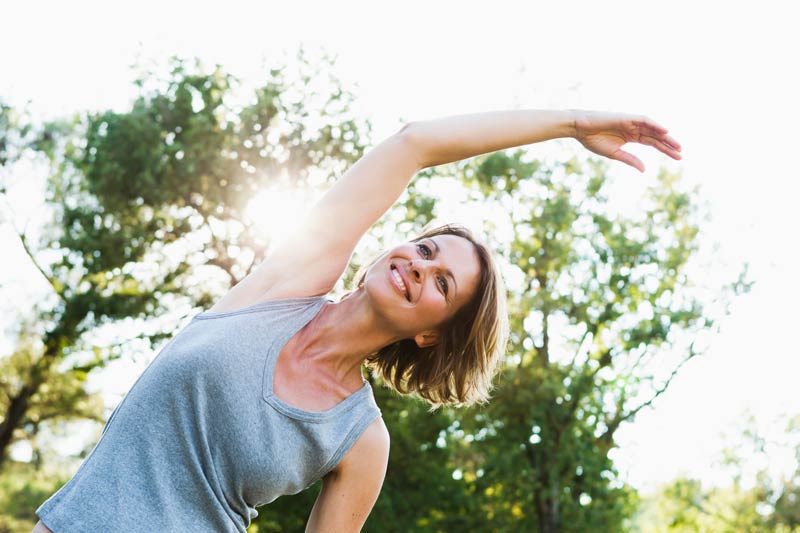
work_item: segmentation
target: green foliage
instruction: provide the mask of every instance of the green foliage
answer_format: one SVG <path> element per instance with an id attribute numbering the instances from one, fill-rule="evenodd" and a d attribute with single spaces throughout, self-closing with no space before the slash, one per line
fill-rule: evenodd
<path id="1" fill-rule="evenodd" d="M 609 214 L 604 165 L 594 161 L 547 164 L 527 161 L 523 152 L 495 153 L 462 166 L 459 171 L 462 182 L 471 187 L 475 208 L 494 203 L 502 204 L 510 220 L 492 219 L 497 227 L 511 227 L 511 240 L 494 244 L 525 281 L 521 288 L 510 292 L 511 336 L 507 361 L 492 402 L 485 410 L 465 412 L 459 427 L 452 429 L 458 460 L 474 492 L 484 497 L 484 510 L 497 531 L 558 531 L 619 530 L 635 507 L 635 495 L 619 479 L 607 452 L 614 446 L 614 432 L 667 388 L 671 376 L 653 376 L 653 360 L 676 354 L 674 370 L 696 354 L 692 347 L 680 347 L 678 333 L 699 331 L 712 325 L 699 302 L 689 298 L 684 267 L 696 248 L 697 222 L 691 193 L 678 190 L 679 177 L 662 172 L 646 198 L 641 218 L 630 220 Z"/>
<path id="2" fill-rule="evenodd" d="M 373 532 L 403 532 L 410 531 L 433 532 L 484 530 L 488 524 L 483 520 L 476 500 L 462 481 L 453 478 L 453 471 L 459 466 L 453 462 L 451 444 L 442 436 L 455 421 L 456 413 L 449 409 L 442 409 L 430 414 L 428 403 L 403 397 L 373 381 L 373 386 L 386 423 L 392 437 L 389 465 L 381 495 L 363 530 Z"/>
<path id="3" fill-rule="evenodd" d="M 609 457 L 615 431 L 666 389 L 675 372 L 698 352 L 679 341 L 714 324 L 693 297 L 684 270 L 696 246 L 698 218 L 692 192 L 681 191 L 677 176 L 663 172 L 648 193 L 640 219 L 629 220 L 609 215 L 605 169 L 601 162 L 576 160 L 549 165 L 526 162 L 523 152 L 490 155 L 446 168 L 420 172 L 408 194 L 378 225 L 375 252 L 389 241 L 411 235 L 434 216 L 438 200 L 424 193 L 428 184 L 453 175 L 469 189 L 472 206 L 477 210 L 502 204 L 510 220 L 488 219 L 484 238 L 521 273 L 527 285 L 510 290 L 511 344 L 492 404 L 484 408 L 456 411 L 444 409 L 434 417 L 411 400 L 378 394 L 394 441 L 385 487 L 366 526 L 366 530 L 425 531 L 477 530 L 486 531 L 610 531 L 623 529 L 639 503 L 635 491 L 621 482 Z M 653 375 L 665 358 L 675 364 L 666 375 Z M 500 239 L 492 229 L 511 227 L 510 239 Z"/>
<path id="4" fill-rule="evenodd" d="M 634 530 L 649 533 L 712 531 L 723 533 L 736 533 L 744 531 L 756 533 L 764 532 L 795 533 L 800 531 L 800 423 L 800 416 L 788 421 L 783 443 L 769 442 L 755 429 L 755 420 L 751 418 L 745 422 L 746 426 L 724 453 L 721 463 L 727 467 L 731 481 L 729 485 L 704 487 L 698 480 L 680 477 L 661 487 L 653 494 L 644 499 L 634 522 Z M 790 449 L 795 457 L 794 468 L 786 474 L 776 475 L 763 466 L 752 475 L 750 465 L 761 459 L 767 459 L 781 448 Z"/>
<path id="5" fill-rule="evenodd" d="M 259 515 L 252 523 L 248 531 L 258 533 L 279 533 L 291 531 L 304 531 L 307 519 L 315 501 L 321 489 L 322 483 L 318 481 L 304 491 L 294 495 L 282 496 L 272 503 L 258 509 Z"/>
<path id="6" fill-rule="evenodd" d="M 507 272 L 523 284 L 509 286 L 512 335 L 492 403 L 482 408 L 429 412 L 427 404 L 391 393 L 375 379 L 373 388 L 393 439 L 385 488 L 365 526 L 365 531 L 615 531 L 623 528 L 638 502 L 635 493 L 620 480 L 609 456 L 617 429 L 664 391 L 680 366 L 698 353 L 684 340 L 715 323 L 692 293 L 684 268 L 696 250 L 699 227 L 695 191 L 682 191 L 678 176 L 663 171 L 643 201 L 640 216 L 632 220 L 610 214 L 605 166 L 595 160 L 545 164 L 519 150 L 496 153 L 421 172 L 395 207 L 373 229 L 354 260 L 362 263 L 384 246 L 408 237 L 433 218 L 444 200 L 428 193 L 437 180 L 455 180 L 468 191 L 470 208 L 487 212 L 483 238 L 507 262 Z M 302 72 L 298 83 L 283 69 L 271 69 L 269 79 L 242 103 L 238 81 L 218 67 L 209 71 L 175 59 L 165 80 L 149 72 L 136 83 L 142 92 L 128 111 L 90 114 L 45 125 L 27 137 L 27 148 L 47 157 L 51 166 L 48 195 L 54 218 L 36 249 L 55 251 L 36 264 L 51 284 L 58 304 L 35 308 L 34 349 L 2 362 L 14 366 L 0 401 L 8 437 L 0 449 L 35 435 L 24 426 L 35 413 L 48 411 L 63 418 L 87 416 L 92 399 L 82 387 L 87 375 L 116 357 L 131 355 L 119 346 L 93 346 L 91 332 L 129 317 L 145 322 L 178 307 L 187 313 L 210 302 L 249 273 L 266 255 L 270 240 L 247 215 L 246 207 L 255 192 L 276 185 L 313 189 L 323 186 L 364 154 L 368 130 L 349 114 L 350 97 L 336 84 L 317 109 L 310 109 L 314 74 Z M 261 509 L 252 531 L 302 530 L 320 484 Z M 176 321 L 142 337 L 156 344 L 179 325 Z M 65 402 L 47 404 L 55 389 Z M 669 367 L 666 375 L 655 374 L 654 366 Z M 747 280 L 741 277 L 736 288 L 746 290 Z"/>
<path id="7" fill-rule="evenodd" d="M 12 164 L 18 160 L 25 145 L 31 141 L 32 126 L 28 114 L 15 109 L 9 105 L 0 100 L 0 170 L 8 164 Z M 0 182 L 0 194 L 5 193 L 5 184 Z"/>
<path id="8" fill-rule="evenodd" d="M 32 465 L 14 463 L 7 466 L 0 476 L 0 533 L 30 532 L 36 524 L 35 511 L 39 506 L 45 500 L 67 480 L 63 476 L 55 472 L 42 472 Z"/>
<path id="9" fill-rule="evenodd" d="M 183 305 L 186 314 L 197 306 L 204 306 L 245 276 L 265 255 L 269 240 L 244 213 L 254 191 L 287 180 L 301 188 L 313 182 L 312 170 L 337 168 L 355 161 L 363 152 L 363 127 L 347 113 L 351 97 L 335 86 L 319 111 L 306 109 L 303 102 L 289 101 L 285 94 L 304 90 L 310 79 L 287 81 L 281 68 L 270 71 L 271 78 L 244 103 L 237 103 L 237 81 L 218 67 L 206 73 L 201 65 L 174 59 L 165 80 L 147 72 L 137 83 L 141 91 L 129 111 L 86 114 L 33 127 L 9 106 L 0 106 L 0 134 L 3 162 L 11 164 L 23 157 L 42 159 L 50 167 L 46 197 L 52 218 L 36 243 L 23 231 L 19 236 L 33 266 L 48 280 L 53 292 L 49 300 L 37 303 L 19 321 L 34 324 L 28 331 L 10 330 L 6 333 L 21 340 L 14 356 L 1 360 L 6 369 L 0 399 L 0 468 L 14 442 L 32 439 L 42 415 L 36 414 L 45 397 L 56 395 L 62 401 L 53 405 L 45 418 L 100 418 L 96 401 L 83 388 L 87 374 L 124 354 L 131 357 L 129 342 L 140 337 L 154 346 L 172 333 L 177 321 L 126 340 L 123 327 L 120 342 L 98 347 L 92 337 L 97 329 L 137 319 L 141 325 Z M 318 131 L 308 127 L 310 117 L 327 125 Z"/>

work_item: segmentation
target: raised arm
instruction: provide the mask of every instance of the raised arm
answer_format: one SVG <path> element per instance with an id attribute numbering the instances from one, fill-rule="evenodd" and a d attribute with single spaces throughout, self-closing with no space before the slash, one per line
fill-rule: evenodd
<path id="1" fill-rule="evenodd" d="M 620 149 L 622 145 L 631 142 L 652 146 L 674 159 L 680 159 L 680 144 L 667 134 L 668 130 L 645 116 L 576 110 L 561 111 L 543 110 L 509 110 L 461 115 L 414 123 L 407 133 L 420 156 L 420 166 L 424 168 L 452 162 L 482 154 L 557 138 L 573 137 L 591 151 L 603 156 L 623 162 L 644 172 L 644 166 L 640 160 L 631 154 Z"/>
<path id="2" fill-rule="evenodd" d="M 600 155 L 621 161 L 643 171 L 645 167 L 639 159 L 621 149 L 626 142 L 635 142 L 652 146 L 671 157 L 680 159 L 680 145 L 667 134 L 667 130 L 644 116 L 585 111 L 509 110 L 460 115 L 410 123 L 369 151 L 344 174 L 311 211 L 305 223 L 293 231 L 293 235 L 244 281 L 235 287 L 215 308 L 219 311 L 254 302 L 247 300 L 267 293 L 272 297 L 324 294 L 331 290 L 343 272 L 357 243 L 363 235 L 398 199 L 414 175 L 421 169 L 503 149 L 564 137 L 574 137 L 588 149 Z"/>
<path id="3" fill-rule="evenodd" d="M 379 145 L 357 162 L 336 184 L 313 210 L 309 223 L 320 231 L 330 233 L 329 241 L 337 241 L 337 247 L 351 251 L 364 232 L 397 200 L 415 173 L 421 169 L 507 148 L 525 145 L 562 137 L 574 137 L 588 149 L 600 155 L 621 161 L 643 171 L 644 167 L 639 159 L 621 149 L 625 143 L 634 142 L 652 146 L 675 159 L 680 159 L 680 145 L 668 135 L 666 129 L 644 116 L 585 111 L 511 110 L 452 116 L 408 124 L 399 132 Z"/>

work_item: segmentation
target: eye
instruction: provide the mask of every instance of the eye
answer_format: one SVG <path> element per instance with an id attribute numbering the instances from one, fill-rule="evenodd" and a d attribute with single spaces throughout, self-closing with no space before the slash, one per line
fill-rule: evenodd
<path id="1" fill-rule="evenodd" d="M 428 259 L 432 256 L 432 252 L 429 246 L 425 244 L 418 244 L 417 247 L 424 259 Z M 443 294 L 447 297 L 449 287 L 447 281 L 444 277 L 438 277 L 437 282 L 442 290 Z"/>
<path id="2" fill-rule="evenodd" d="M 448 285 L 447 280 L 443 277 L 439 277 L 438 280 L 439 284 L 443 291 L 446 296 L 448 293 Z"/>

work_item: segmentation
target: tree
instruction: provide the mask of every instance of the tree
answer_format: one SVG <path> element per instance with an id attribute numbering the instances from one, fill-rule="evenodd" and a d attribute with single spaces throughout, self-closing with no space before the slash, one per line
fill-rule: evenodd
<path id="1" fill-rule="evenodd" d="M 351 97 L 336 86 L 327 97 L 324 108 L 310 113 L 302 100 L 289 100 L 286 94 L 296 93 L 311 81 L 303 51 L 299 52 L 301 80 L 286 80 L 282 69 L 271 69 L 270 80 L 243 104 L 235 103 L 237 81 L 218 67 L 207 73 L 200 64 L 174 59 L 166 80 L 149 71 L 136 82 L 141 92 L 129 112 L 89 114 L 42 125 L 23 148 L 45 158 L 50 168 L 47 197 L 53 220 L 33 244 L 24 230 L 19 230 L 20 241 L 32 263 L 52 287 L 52 301 L 37 304 L 28 318 L 32 331 L 18 332 L 20 349 L 2 363 L 12 370 L 4 374 L 0 399 L 0 468 L 4 465 L 12 442 L 31 439 L 37 424 L 45 419 L 86 417 L 91 413 L 78 405 L 89 400 L 79 383 L 91 372 L 126 352 L 138 336 L 154 346 L 173 333 L 182 318 L 240 280 L 265 256 L 270 235 L 260 234 L 244 210 L 254 191 L 285 179 L 297 186 L 315 184 L 313 170 L 338 168 L 359 158 L 363 150 L 362 128 L 348 113 Z M 109 346 L 99 346 L 91 338 L 92 331 L 136 318 L 139 332 Z M 12 123 L 10 110 L 4 105 L 0 146 L 4 164 L 13 164 L 10 139 L 22 138 L 32 127 Z M 45 417 L 39 410 L 60 382 L 75 393 L 72 403 L 61 403 Z M 143 323 L 180 306 L 185 314 L 150 330 Z M 320 130 L 308 130 L 308 116 L 326 124 Z M 191 278 L 199 273 L 205 282 L 197 284 Z"/>
<path id="2" fill-rule="evenodd" d="M 16 346 L 10 354 L 0 360 L 0 405 L 4 408 L 3 417 L 0 421 L 0 466 L 6 458 L 9 447 L 14 440 L 26 439 L 33 443 L 42 423 L 61 419 L 67 416 L 102 420 L 102 407 L 97 396 L 87 394 L 83 387 L 87 371 L 86 365 L 77 364 L 52 378 L 44 385 L 43 361 L 54 344 L 53 337 L 39 335 L 33 316 L 27 316 L 16 322 L 9 321 L 15 328 L 9 332 L 16 340 Z M 37 147 L 52 140 L 52 128 L 36 128 L 27 112 L 20 112 L 3 103 L 0 107 L 0 162 L 2 166 L 0 197 L 6 205 L 1 214 L 0 222 L 16 227 L 17 222 L 6 198 L 11 180 L 11 169 L 21 161 L 34 160 Z M 29 251 L 27 239 L 23 230 L 19 230 L 23 249 Z M 36 445 L 32 446 L 34 463 L 40 462 Z"/>
<path id="3" fill-rule="evenodd" d="M 243 212 L 254 191 L 287 177 L 300 187 L 308 183 L 310 167 L 328 167 L 356 160 L 363 150 L 360 130 L 354 119 L 347 117 L 348 97 L 340 90 L 330 96 L 322 113 L 327 126 L 309 133 L 302 119 L 310 114 L 299 101 L 289 105 L 279 97 L 288 91 L 280 69 L 271 70 L 272 80 L 257 90 L 246 105 L 235 106 L 231 101 L 235 79 L 217 67 L 211 72 L 191 72 L 185 61 L 173 60 L 169 78 L 158 83 L 151 73 L 137 81 L 142 93 L 128 113 L 105 112 L 47 125 L 36 148 L 50 158 L 51 170 L 48 202 L 53 209 L 54 223 L 33 250 L 22 233 L 20 238 L 33 263 L 48 280 L 59 302 L 54 308 L 40 311 L 42 354 L 31 359 L 5 404 L 0 436 L 0 466 L 12 441 L 25 436 L 14 432 L 30 423 L 30 405 L 40 397 L 45 383 L 53 383 L 58 373 L 78 372 L 86 374 L 108 362 L 113 355 L 108 347 L 95 349 L 94 357 L 67 370 L 55 370 L 59 363 L 68 359 L 80 348 L 79 339 L 98 326 L 132 317 L 144 320 L 164 313 L 176 303 L 165 296 L 182 297 L 192 307 L 209 305 L 214 295 L 208 286 L 195 287 L 186 281 L 196 267 L 209 266 L 225 274 L 228 287 L 239 281 L 263 258 L 269 244 Z M 37 256 L 44 250 L 59 250 L 59 259 L 45 266 Z M 153 345 L 173 334 L 175 324 L 147 337 Z M 266 140 L 278 133 L 275 144 Z"/>
<path id="4" fill-rule="evenodd" d="M 755 533 L 762 532 L 794 533 L 800 531 L 800 416 L 787 420 L 786 433 L 777 441 L 767 439 L 757 431 L 755 419 L 746 416 L 743 430 L 724 452 L 721 463 L 729 473 L 730 484 L 726 486 L 705 486 L 697 479 L 678 478 L 660 487 L 655 493 L 644 499 L 635 521 L 638 530 L 644 533 L 693 531 L 736 532 L 746 531 Z M 770 457 L 778 455 L 780 450 L 791 450 L 795 458 L 794 467 L 780 475 L 769 470 Z M 767 465 L 753 470 L 753 464 Z"/>
<path id="5" fill-rule="evenodd" d="M 365 239 L 355 262 L 422 227 L 446 201 L 431 194 L 433 182 L 455 182 L 473 208 L 487 213 L 484 237 L 508 263 L 508 276 L 525 282 L 509 286 L 512 338 L 493 402 L 487 407 L 429 413 L 425 405 L 374 386 L 393 439 L 387 482 L 365 529 L 401 531 L 529 531 L 616 530 L 631 513 L 636 495 L 619 481 L 609 456 L 617 429 L 662 393 L 680 367 L 697 354 L 691 336 L 715 323 L 692 293 L 684 268 L 697 247 L 696 193 L 681 192 L 678 176 L 662 171 L 638 220 L 608 214 L 605 166 L 593 160 L 546 164 L 529 159 L 524 150 L 500 152 L 421 172 L 402 200 Z M 44 125 L 30 144 L 51 165 L 48 199 L 54 218 L 35 246 L 23 231 L 19 236 L 32 262 L 50 284 L 56 304 L 36 306 L 29 336 L 39 351 L 28 358 L 17 356 L 18 378 L 4 398 L 0 451 L 5 454 L 11 441 L 32 438 L 25 428 L 45 384 L 86 376 L 115 357 L 130 356 L 131 331 L 153 346 L 176 330 L 183 320 L 237 282 L 267 255 L 271 232 L 261 232 L 246 207 L 253 194 L 277 184 L 316 191 L 364 154 L 364 128 L 349 113 L 350 97 L 335 84 L 318 109 L 309 112 L 315 78 L 307 72 L 288 82 L 283 69 L 271 69 L 270 80 L 244 103 L 237 103 L 239 82 L 218 67 L 209 72 L 175 59 L 164 80 L 149 72 L 137 82 L 141 93 L 129 111 L 92 114 Z M 254 525 L 264 531 L 292 529 L 304 523 L 316 492 L 312 490 L 265 507 Z M 137 321 L 112 347 L 92 342 L 91 332 L 132 318 Z M 61 417 L 84 415 L 65 406 Z M 743 277 L 732 288 L 745 290 Z"/>
<path id="6" fill-rule="evenodd" d="M 394 438 L 386 484 L 366 527 L 384 530 L 578 531 L 622 529 L 635 510 L 638 495 L 619 481 L 610 455 L 616 430 L 661 395 L 682 366 L 699 353 L 694 342 L 703 331 L 713 327 L 715 320 L 692 291 L 685 267 L 698 245 L 699 217 L 696 191 L 681 191 L 679 176 L 663 171 L 648 192 L 639 219 L 624 219 L 610 213 L 604 191 L 608 180 L 604 164 L 593 160 L 546 164 L 526 159 L 524 151 L 493 154 L 420 173 L 403 204 L 386 216 L 380 234 L 389 238 L 393 226 L 408 235 L 432 218 L 445 199 L 423 194 L 433 182 L 451 180 L 467 188 L 470 208 L 488 211 L 484 236 L 501 256 L 510 258 L 509 277 L 524 280 L 524 284 L 510 289 L 512 338 L 493 401 L 487 407 L 462 410 L 444 409 L 436 419 L 409 400 L 398 400 L 386 419 Z M 719 289 L 722 301 L 749 288 L 745 270 L 736 281 Z M 424 456 L 433 451 L 438 459 L 431 464 Z M 397 502 L 414 502 L 415 507 L 399 508 Z M 436 440 L 424 431 L 438 427 Z M 408 465 L 419 465 L 422 476 Z"/>
<path id="7" fill-rule="evenodd" d="M 698 223 L 696 193 L 680 191 L 679 176 L 662 171 L 648 193 L 639 219 L 626 219 L 609 213 L 603 189 L 607 182 L 604 163 L 593 161 L 546 164 L 525 157 L 524 151 L 494 153 L 459 164 L 456 172 L 461 182 L 470 187 L 470 201 L 476 205 L 501 204 L 508 217 L 504 219 L 493 210 L 491 235 L 511 234 L 509 240 L 494 239 L 501 255 L 509 258 L 514 276 L 525 281 L 519 289 L 510 291 L 511 339 L 506 363 L 493 401 L 486 408 L 471 410 L 448 430 L 466 483 L 484 500 L 484 509 L 496 531 L 578 531 L 619 529 L 633 510 L 635 494 L 618 480 L 610 456 L 616 430 L 662 394 L 681 367 L 698 354 L 692 337 L 715 324 L 700 299 L 692 296 L 685 268 L 697 245 Z M 748 287 L 743 273 L 739 280 L 721 289 L 724 299 Z"/>

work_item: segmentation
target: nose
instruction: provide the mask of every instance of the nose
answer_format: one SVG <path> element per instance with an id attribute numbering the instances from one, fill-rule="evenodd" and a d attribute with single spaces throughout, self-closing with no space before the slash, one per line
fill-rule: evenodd
<path id="1" fill-rule="evenodd" d="M 434 267 L 433 261 L 422 259 L 417 259 L 409 261 L 409 271 L 410 275 L 416 282 L 421 283 L 425 278 L 429 270 Z"/>

